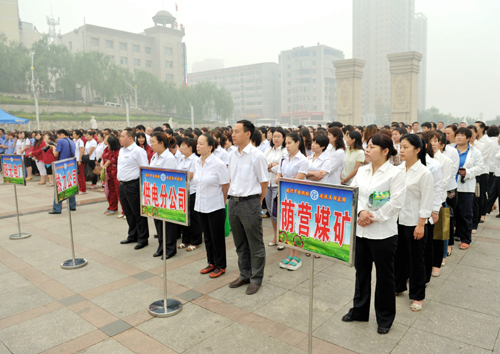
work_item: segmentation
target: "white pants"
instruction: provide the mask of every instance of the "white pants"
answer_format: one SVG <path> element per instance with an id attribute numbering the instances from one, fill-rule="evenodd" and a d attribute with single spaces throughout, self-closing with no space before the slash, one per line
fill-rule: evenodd
<path id="1" fill-rule="evenodd" d="M 36 165 L 40 173 L 40 176 L 46 176 L 47 174 L 44 162 L 42 161 L 38 161 L 37 160 Z"/>

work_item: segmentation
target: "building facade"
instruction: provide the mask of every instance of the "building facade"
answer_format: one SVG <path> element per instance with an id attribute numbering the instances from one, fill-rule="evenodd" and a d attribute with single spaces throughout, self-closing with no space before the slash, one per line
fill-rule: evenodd
<path id="1" fill-rule="evenodd" d="M 280 116 L 283 123 L 296 125 L 306 121 L 334 121 L 336 117 L 336 102 L 337 104 L 335 69 L 332 61 L 345 59 L 342 51 L 323 45 L 318 44 L 317 46 L 307 47 L 302 46 L 281 52 L 279 57 L 281 80 L 281 112 Z"/>
<path id="2" fill-rule="evenodd" d="M 194 73 L 208 71 L 221 69 L 225 68 L 224 61 L 220 59 L 205 59 L 205 60 L 197 62 L 193 62 L 192 65 L 192 72 Z"/>
<path id="3" fill-rule="evenodd" d="M 158 12 L 153 18 L 154 26 L 146 29 L 140 34 L 133 33 L 87 24 L 61 36 L 61 42 L 73 53 L 80 51 L 99 51 L 105 54 L 112 63 L 128 68 L 133 73 L 139 69 L 153 74 L 161 81 L 171 81 L 179 86 L 187 84 L 187 58 L 186 45 L 182 41 L 185 34 L 184 27 L 175 23 L 175 18 L 168 12 L 163 10 Z"/>
<path id="4" fill-rule="evenodd" d="M 390 105 L 391 93 L 391 77 L 389 69 L 387 54 L 412 51 L 417 51 L 424 55 L 423 62 L 427 62 L 427 21 L 422 14 L 415 14 L 415 0 L 353 0 L 353 58 L 361 59 L 366 61 L 363 79 L 363 114 L 375 113 L 379 114 L 386 106 Z M 419 76 L 419 109 L 425 109 L 426 69 L 424 69 Z"/>
<path id="5" fill-rule="evenodd" d="M 422 111 L 426 109 L 426 88 L 427 66 L 427 19 L 425 15 L 421 13 L 417 13 L 415 16 L 414 31 L 415 29 L 414 44 L 414 50 L 422 54 L 423 55 L 422 60 L 420 63 L 420 71 L 418 77 L 418 104 L 417 106 L 419 111 Z"/>
<path id="6" fill-rule="evenodd" d="M 189 73 L 189 85 L 195 85 L 201 82 L 211 82 L 215 84 L 219 87 L 223 87 L 231 93 L 234 103 L 233 120 L 243 119 L 247 119 L 253 122 L 263 119 L 279 119 L 280 103 L 279 63 L 259 63 L 255 64 L 214 70 L 194 73 Z"/>
<path id="7" fill-rule="evenodd" d="M 21 21 L 19 14 L 18 0 L 2 0 L 0 3 L 0 33 L 4 34 L 7 38 L 7 41 L 21 42 L 27 48 L 31 48 L 32 44 L 40 39 L 41 35 L 32 23 Z"/>

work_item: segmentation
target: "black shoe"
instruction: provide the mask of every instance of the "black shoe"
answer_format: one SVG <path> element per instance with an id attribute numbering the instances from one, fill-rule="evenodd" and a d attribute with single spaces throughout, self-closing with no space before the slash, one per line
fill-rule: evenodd
<path id="1" fill-rule="evenodd" d="M 248 284 L 251 282 L 248 280 L 240 280 L 238 277 L 238 279 L 230 283 L 229 284 L 229 288 L 237 288 L 244 285 Z"/>
<path id="2" fill-rule="evenodd" d="M 143 248 L 149 245 L 148 244 L 148 243 L 139 244 L 139 243 L 133 248 L 136 250 L 142 249 Z"/>
<path id="3" fill-rule="evenodd" d="M 461 239 L 460 237 L 459 237 L 454 237 L 455 241 L 459 241 L 460 243 Z M 500 217 L 500 216 L 499 215 L 499 217 Z"/>
<path id="4" fill-rule="evenodd" d="M 62 214 L 59 212 L 57 212 L 53 210 L 52 210 L 47 213 L 49 214 Z"/>
<path id="5" fill-rule="evenodd" d="M 158 251 L 154 253 L 153 256 L 153 257 L 157 257 L 161 256 L 163 252 Z"/>
<path id="6" fill-rule="evenodd" d="M 131 240 L 127 238 L 127 239 L 120 241 L 121 244 L 124 244 L 135 243 L 138 241 Z"/>
<path id="7" fill-rule="evenodd" d="M 500 218 L 500 214 L 499 214 L 494 217 L 499 218 Z"/>
<path id="8" fill-rule="evenodd" d="M 76 211 L 76 207 L 75 209 L 69 209 L 72 211 Z"/>
<path id="9" fill-rule="evenodd" d="M 390 328 L 378 327 L 377 333 L 378 332 L 380 334 L 387 334 L 390 330 Z"/>
<path id="10" fill-rule="evenodd" d="M 485 220 L 480 220 L 479 222 L 480 224 L 485 222 L 483 221 Z"/>
<path id="11" fill-rule="evenodd" d="M 174 256 L 175 256 L 175 254 L 173 255 L 166 255 L 166 259 L 170 259 L 171 258 Z M 162 255 L 161 260 L 163 260 L 164 259 Z"/>
<path id="12" fill-rule="evenodd" d="M 342 319 L 343 322 L 350 322 L 355 321 L 347 314 L 343 316 Z"/>

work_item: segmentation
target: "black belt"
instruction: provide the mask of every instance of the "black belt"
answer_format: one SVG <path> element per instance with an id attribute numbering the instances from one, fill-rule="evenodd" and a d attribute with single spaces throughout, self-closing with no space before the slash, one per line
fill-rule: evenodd
<path id="1" fill-rule="evenodd" d="M 139 179 L 133 179 L 135 180 L 125 181 L 120 181 L 120 185 L 126 185 L 134 183 L 139 182 Z"/>
<path id="2" fill-rule="evenodd" d="M 230 199 L 232 199 L 237 202 L 248 200 L 261 197 L 257 194 L 255 195 L 248 196 L 244 197 L 241 197 L 229 196 Z"/>

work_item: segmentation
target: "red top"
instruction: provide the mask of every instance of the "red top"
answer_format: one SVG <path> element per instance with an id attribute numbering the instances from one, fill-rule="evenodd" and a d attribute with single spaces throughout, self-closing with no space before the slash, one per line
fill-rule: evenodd
<path id="1" fill-rule="evenodd" d="M 103 150 L 102 160 L 104 164 L 108 161 L 112 162 L 111 163 L 106 169 L 106 173 L 111 177 L 116 177 L 117 173 L 117 165 L 119 153 L 120 150 L 111 151 L 108 146 Z"/>
<path id="2" fill-rule="evenodd" d="M 85 146 L 87 142 L 87 141 L 86 137 L 83 135 L 79 138 L 83 141 L 84 145 Z"/>
<path id="3" fill-rule="evenodd" d="M 147 154 L 148 161 L 150 164 L 151 159 L 154 154 L 154 152 L 150 146 L 148 145 L 144 145 L 139 147 L 144 148 Z"/>
<path id="4" fill-rule="evenodd" d="M 50 148 L 45 152 L 43 152 L 43 160 L 44 164 L 48 165 L 55 161 L 56 161 L 56 159 L 53 153 L 53 149 L 51 148 Z"/>
<path id="5" fill-rule="evenodd" d="M 43 161 L 43 153 L 42 148 L 46 146 L 45 142 L 43 141 L 42 140 L 39 146 L 37 146 L 33 145 L 33 150 L 32 148 L 31 156 L 35 157 L 37 160 L 42 161 Z"/>

